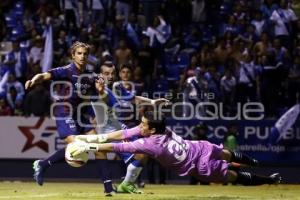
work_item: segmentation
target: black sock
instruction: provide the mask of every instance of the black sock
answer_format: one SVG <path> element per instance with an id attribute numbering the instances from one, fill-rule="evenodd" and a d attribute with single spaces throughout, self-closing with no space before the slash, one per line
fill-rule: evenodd
<path id="1" fill-rule="evenodd" d="M 252 174 L 248 172 L 237 172 L 238 177 L 237 178 L 235 182 L 235 183 L 244 185 L 248 186 L 252 186 L 266 184 L 274 184 L 276 182 L 273 178 L 265 176 L 263 176 Z"/>
<path id="2" fill-rule="evenodd" d="M 104 189 L 105 193 L 109 193 L 113 191 L 111 176 L 111 173 L 109 164 L 108 160 L 104 159 L 97 159 L 96 162 L 96 166 L 100 176 L 100 178 L 103 182 L 104 186 Z"/>
<path id="3" fill-rule="evenodd" d="M 248 156 L 239 152 L 233 151 L 231 151 L 232 157 L 231 156 L 231 161 L 229 162 L 236 162 L 242 164 L 244 164 L 252 166 L 256 166 L 258 165 L 258 161 L 255 159 L 251 158 Z"/>
<path id="4" fill-rule="evenodd" d="M 56 163 L 63 161 L 64 161 L 65 157 L 65 148 L 61 149 L 57 150 L 57 151 L 47 158 L 39 162 L 39 166 L 40 165 L 45 169 Z"/>

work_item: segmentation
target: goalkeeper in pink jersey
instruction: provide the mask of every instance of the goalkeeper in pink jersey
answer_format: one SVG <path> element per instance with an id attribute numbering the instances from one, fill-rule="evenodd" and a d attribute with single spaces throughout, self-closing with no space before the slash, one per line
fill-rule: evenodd
<path id="1" fill-rule="evenodd" d="M 243 154 L 236 152 L 224 149 L 222 145 L 216 145 L 206 141 L 193 141 L 185 140 L 170 130 L 166 128 L 165 120 L 163 116 L 158 117 L 156 112 L 149 111 L 145 113 L 139 126 L 133 128 L 100 135 L 80 135 L 76 137 L 77 142 L 74 149 L 70 154 L 75 156 L 84 152 L 93 151 L 93 152 L 100 151 L 126 152 L 137 153 L 144 153 L 154 158 L 164 166 L 174 171 L 181 176 L 190 175 L 202 181 L 221 183 L 227 183 L 229 182 L 246 185 L 277 184 L 281 182 L 281 176 L 277 173 L 267 176 L 262 176 L 246 172 L 242 172 L 233 168 L 230 163 L 233 162 L 253 166 L 258 164 L 257 160 L 251 158 Z M 133 136 L 140 136 L 141 138 L 135 141 L 126 143 L 102 143 L 107 141 L 122 140 Z"/>

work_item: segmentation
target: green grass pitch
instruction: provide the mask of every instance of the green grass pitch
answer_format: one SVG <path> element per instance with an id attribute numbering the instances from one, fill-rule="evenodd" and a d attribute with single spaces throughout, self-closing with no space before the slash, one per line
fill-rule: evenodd
<path id="1" fill-rule="evenodd" d="M 46 200 L 97 200 L 106 199 L 129 200 L 169 200 L 173 199 L 178 200 L 255 200 L 277 200 L 281 199 L 292 200 L 300 199 L 300 185 L 282 185 L 268 186 L 270 185 L 248 187 L 240 186 L 235 186 L 227 185 L 229 186 L 215 185 L 205 186 L 197 185 L 199 186 L 179 185 L 147 185 L 144 189 L 144 194 L 136 194 L 132 195 L 128 194 L 117 194 L 112 197 L 104 197 L 102 192 L 103 188 L 100 184 L 94 183 L 69 183 L 71 182 L 63 183 L 58 183 L 54 182 L 48 183 L 41 187 L 32 182 L 0 182 L 0 200 L 39 200 L 37 199 Z"/>

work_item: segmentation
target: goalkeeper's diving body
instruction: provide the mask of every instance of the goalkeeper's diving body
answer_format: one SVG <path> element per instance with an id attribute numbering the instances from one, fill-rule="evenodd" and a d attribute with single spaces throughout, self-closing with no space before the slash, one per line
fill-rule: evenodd
<path id="1" fill-rule="evenodd" d="M 202 181 L 221 183 L 229 183 L 229 182 L 246 185 L 277 184 L 281 182 L 281 177 L 278 172 L 268 176 L 263 176 L 234 169 L 231 165 L 231 162 L 234 162 L 251 166 L 256 166 L 258 161 L 240 153 L 231 151 L 224 149 L 222 145 L 216 145 L 206 141 L 191 141 L 185 140 L 170 130 L 166 128 L 164 116 L 157 117 L 157 112 L 149 111 L 145 113 L 139 126 L 129 129 L 117 131 L 97 136 L 93 135 L 82 135 L 76 136 L 74 145 L 71 151 L 71 155 L 75 156 L 88 151 L 94 152 L 98 151 L 144 153 L 154 158 L 164 166 L 172 170 L 181 176 L 190 175 Z M 140 136 L 141 138 L 135 141 L 126 143 L 102 143 L 110 141 L 126 139 L 133 136 Z"/>

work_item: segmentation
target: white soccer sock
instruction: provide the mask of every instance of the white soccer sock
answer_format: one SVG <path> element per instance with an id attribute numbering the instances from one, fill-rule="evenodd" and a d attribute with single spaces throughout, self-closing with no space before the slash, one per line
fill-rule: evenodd
<path id="1" fill-rule="evenodd" d="M 130 163 L 127 168 L 126 176 L 125 177 L 124 181 L 126 182 L 135 183 L 138 177 L 142 170 L 142 167 L 137 167 L 135 166 L 131 163 Z"/>

